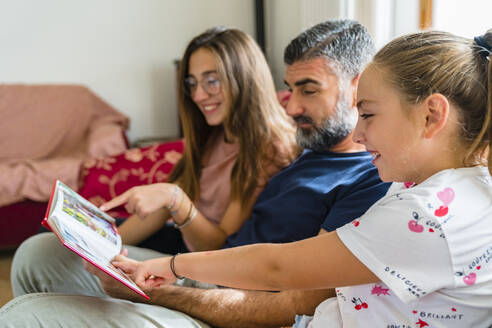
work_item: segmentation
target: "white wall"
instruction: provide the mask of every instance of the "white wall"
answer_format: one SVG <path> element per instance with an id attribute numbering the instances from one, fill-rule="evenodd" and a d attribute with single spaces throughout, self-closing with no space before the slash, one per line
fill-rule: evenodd
<path id="1" fill-rule="evenodd" d="M 284 73 L 285 67 L 283 61 L 283 52 L 288 43 L 302 31 L 324 20 L 340 17 L 340 3 L 345 0 L 265 0 L 266 32 L 267 56 L 272 72 L 276 86 L 280 89 L 285 88 L 284 82 Z"/>
<path id="2" fill-rule="evenodd" d="M 474 0 L 467 0 L 466 2 L 455 0 L 434 0 L 433 21 L 433 28 L 450 32 L 462 36 L 470 38 L 484 34 L 487 30 L 492 28 L 492 23 L 490 17 L 492 10 L 492 1 Z"/>
<path id="3" fill-rule="evenodd" d="M 181 57 L 187 43 L 195 35 L 214 25 L 224 25 L 238 28 L 255 36 L 254 0 L 0 0 L 0 83 L 78 83 L 86 85 L 103 98 L 131 118 L 130 139 L 160 136 L 170 137 L 178 135 L 174 60 Z M 283 51 L 289 42 L 303 30 L 326 19 L 345 18 L 355 18 L 368 27 L 379 47 L 395 35 L 415 31 L 418 21 L 418 0 L 265 0 L 267 56 L 277 87 L 282 89 L 284 72 Z"/>
<path id="4" fill-rule="evenodd" d="M 0 0 L 0 83 L 78 83 L 86 85 L 104 99 L 131 118 L 130 139 L 155 136 L 174 136 L 178 134 L 175 88 L 175 72 L 173 60 L 180 58 L 188 41 L 197 34 L 214 25 L 223 25 L 240 28 L 251 35 L 255 33 L 254 2 L 250 0 L 38 0 Z"/>

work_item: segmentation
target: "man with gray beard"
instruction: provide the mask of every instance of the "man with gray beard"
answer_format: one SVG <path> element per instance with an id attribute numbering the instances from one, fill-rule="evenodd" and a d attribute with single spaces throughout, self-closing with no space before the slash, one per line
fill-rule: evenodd
<path id="1" fill-rule="evenodd" d="M 352 131 L 357 120 L 356 91 L 360 72 L 373 54 L 373 45 L 367 30 L 356 22 L 348 20 L 323 22 L 300 34 L 286 47 L 284 59 L 286 64 L 285 82 L 292 94 L 285 110 L 297 123 L 299 145 L 305 149 L 298 159 L 271 179 L 255 203 L 251 216 L 238 231 L 227 239 L 225 248 L 257 243 L 288 242 L 304 239 L 335 229 L 345 224 L 357 224 L 357 219 L 377 200 L 385 194 L 388 186 L 380 181 L 370 154 L 352 140 Z M 146 304 L 141 303 L 143 299 L 100 271 L 91 267 L 87 268 L 93 275 L 84 270 L 80 259 L 63 248 L 52 234 L 40 234 L 24 242 L 15 255 L 12 272 L 14 294 L 19 297 L 0 310 L 0 326 L 65 326 L 85 322 L 98 326 L 173 327 L 209 327 L 182 313 L 190 315 L 215 327 L 275 327 L 292 325 L 296 314 L 312 315 L 317 305 L 332 295 L 330 290 L 268 292 L 227 289 L 204 289 L 175 286 L 164 286 L 146 291 L 152 300 Z M 140 260 L 164 256 L 156 252 L 128 246 L 129 257 Z M 77 295 L 49 294 L 28 294 L 42 292 L 58 292 Z"/>

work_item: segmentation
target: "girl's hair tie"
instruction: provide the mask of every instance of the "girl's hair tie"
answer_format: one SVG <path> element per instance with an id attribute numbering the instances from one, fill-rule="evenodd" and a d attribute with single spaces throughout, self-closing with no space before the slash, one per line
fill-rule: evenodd
<path id="1" fill-rule="evenodd" d="M 481 47 L 481 49 L 479 51 L 480 54 L 484 57 L 488 59 L 491 52 L 491 46 L 483 36 L 476 36 L 478 37 L 474 37 L 474 41 L 477 46 Z"/>

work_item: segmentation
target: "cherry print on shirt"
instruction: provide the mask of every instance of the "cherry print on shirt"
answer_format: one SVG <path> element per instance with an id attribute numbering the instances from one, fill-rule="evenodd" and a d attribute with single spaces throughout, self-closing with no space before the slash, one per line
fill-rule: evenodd
<path id="1" fill-rule="evenodd" d="M 371 294 L 374 295 L 374 294 L 378 296 L 385 295 L 390 295 L 389 292 L 389 288 L 383 288 L 383 287 L 378 285 L 374 285 L 374 286 L 371 291 Z"/>
<path id="2" fill-rule="evenodd" d="M 441 225 L 441 224 L 434 219 L 429 219 L 424 222 L 421 220 L 426 218 L 420 216 L 417 212 L 413 211 L 412 214 L 413 220 L 408 221 L 408 226 L 409 230 L 413 232 L 420 233 L 425 232 L 423 231 L 427 229 L 428 233 L 433 233 L 437 230 L 442 232 Z M 440 237 L 445 238 L 444 234 L 438 232 L 439 236 Z M 419 224 L 420 221 L 422 224 Z"/>
<path id="3" fill-rule="evenodd" d="M 355 297 L 350 301 L 355 304 L 354 309 L 358 311 L 363 309 L 367 309 L 368 308 L 368 304 L 365 302 L 364 302 L 359 298 L 356 299 Z"/>
<path id="4" fill-rule="evenodd" d="M 458 311 L 455 309 L 457 308 L 452 307 L 451 310 L 454 312 Z"/>
<path id="5" fill-rule="evenodd" d="M 419 233 L 423 232 L 424 228 L 424 226 L 423 225 L 419 225 L 418 222 L 420 218 L 417 212 L 412 212 L 413 220 L 411 220 L 408 222 L 408 226 L 409 230 L 414 232 Z"/>
<path id="6" fill-rule="evenodd" d="M 351 223 L 356 227 L 358 227 L 360 223 L 360 220 L 359 222 L 356 218 L 356 220 L 353 220 Z"/>
<path id="7" fill-rule="evenodd" d="M 465 270 L 461 271 L 459 271 L 454 274 L 457 276 L 463 276 L 463 282 L 467 285 L 474 285 L 476 281 L 477 276 L 476 273 L 472 272 L 466 274 Z"/>

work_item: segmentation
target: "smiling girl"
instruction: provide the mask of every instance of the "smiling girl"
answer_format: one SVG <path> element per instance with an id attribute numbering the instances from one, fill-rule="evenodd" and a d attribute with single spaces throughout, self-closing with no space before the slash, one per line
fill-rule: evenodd
<path id="1" fill-rule="evenodd" d="M 271 290 L 333 288 L 333 296 L 319 305 L 313 318 L 302 317 L 295 327 L 490 327 L 492 322 L 492 159 L 490 154 L 492 101 L 492 30 L 472 41 L 443 32 L 425 32 L 399 37 L 380 50 L 361 76 L 358 91 L 359 120 L 354 135 L 355 140 L 365 145 L 374 157 L 373 161 L 384 181 L 396 181 L 386 195 L 372 206 L 363 216 L 333 232 L 295 243 L 255 245 L 213 252 L 186 254 L 176 257 L 137 262 L 119 256 L 115 264 L 131 274 L 140 286 L 151 289 L 159 284 L 172 282 L 182 276 L 216 284 L 241 288 Z"/>
<path id="2" fill-rule="evenodd" d="M 261 50 L 250 36 L 238 30 L 218 27 L 206 31 L 189 42 L 182 59 L 179 80 L 178 101 L 185 140 L 185 150 L 183 158 L 176 164 L 169 178 L 170 183 L 164 183 L 135 187 L 100 207 L 105 210 L 124 204 L 129 212 L 135 214 L 122 224 L 119 229 L 124 243 L 153 249 L 168 254 L 188 251 L 218 249 L 223 245 L 227 237 L 238 230 L 249 215 L 254 201 L 270 176 L 289 164 L 296 157 L 295 129 L 285 112 L 278 102 L 269 68 Z M 166 223 L 170 217 L 174 223 L 174 227 Z"/>

